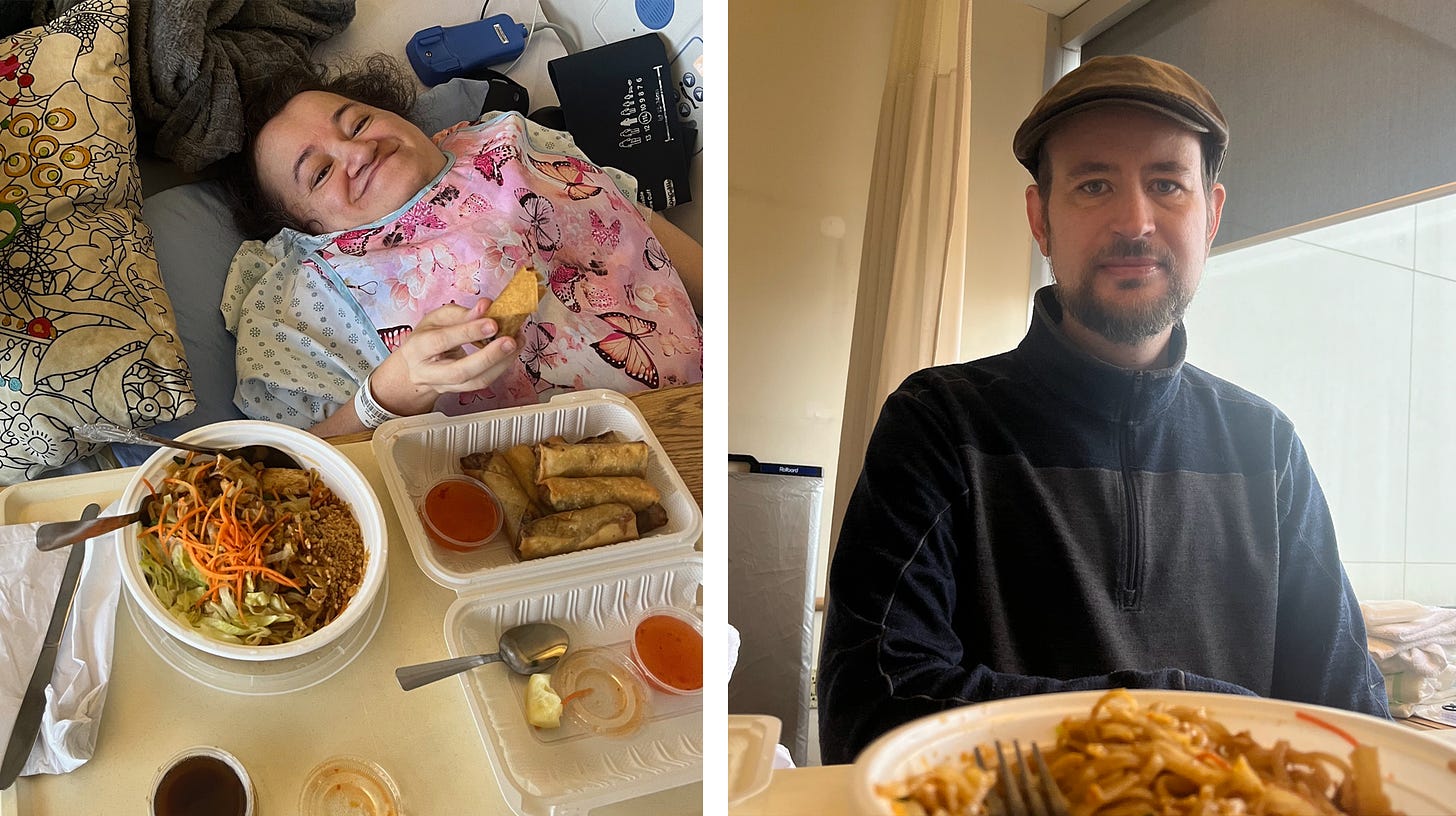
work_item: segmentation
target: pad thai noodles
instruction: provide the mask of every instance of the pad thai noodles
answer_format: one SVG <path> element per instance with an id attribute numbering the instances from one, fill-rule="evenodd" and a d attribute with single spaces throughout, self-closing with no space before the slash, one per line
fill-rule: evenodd
<path id="1" fill-rule="evenodd" d="M 320 629 L 340 615 L 361 585 L 368 558 L 358 523 L 347 504 L 329 489 L 313 470 L 269 468 L 222 456 L 197 463 L 191 455 L 168 466 L 168 474 L 159 485 L 146 484 L 154 497 L 152 511 L 140 535 L 142 570 L 154 595 L 171 614 L 199 632 L 226 642 L 259 646 L 292 642 Z"/>
<path id="2" fill-rule="evenodd" d="M 1203 708 L 1155 703 L 1144 706 L 1125 690 L 1113 690 L 1100 698 L 1087 718 L 1068 718 L 1058 726 L 1055 747 L 1043 751 L 1052 776 L 1075 816 L 1267 814 L 1273 816 L 1396 816 L 1383 789 L 1376 748 L 1361 744 L 1335 726 L 1303 711 L 1296 716 L 1339 734 L 1354 747 L 1348 759 L 1327 752 L 1295 750 L 1285 739 L 1264 747 L 1245 732 L 1235 733 L 1207 715 Z M 877 793 L 888 800 L 896 816 L 979 816 L 988 812 L 984 799 L 995 785 L 995 751 L 980 750 L 990 771 L 978 767 L 972 755 L 941 765 L 895 784 L 878 786 Z"/>

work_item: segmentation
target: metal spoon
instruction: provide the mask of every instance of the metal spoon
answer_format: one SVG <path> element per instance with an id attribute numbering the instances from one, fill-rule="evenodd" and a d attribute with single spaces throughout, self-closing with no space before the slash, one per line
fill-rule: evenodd
<path id="1" fill-rule="evenodd" d="M 515 626 L 505 631 L 500 637 L 498 653 L 466 656 L 397 668 L 395 673 L 400 686 L 407 691 L 488 663 L 503 662 L 514 672 L 525 675 L 548 671 L 564 656 L 569 646 L 568 633 L 558 625 L 547 623 L 529 623 Z"/>
<path id="2" fill-rule="evenodd" d="M 72 521 L 47 523 L 40 526 L 36 533 L 36 546 L 38 550 L 49 551 L 63 548 L 129 525 L 140 520 L 151 520 L 151 505 L 158 498 L 149 493 L 143 496 L 137 510 L 133 513 Z"/>
<path id="3" fill-rule="evenodd" d="M 76 438 L 94 442 L 115 442 L 127 444 L 153 445 L 202 453 L 226 456 L 273 468 L 303 469 L 301 465 L 290 455 L 272 446 L 261 444 L 248 445 L 236 448 L 222 448 L 215 446 L 179 441 L 106 423 L 79 424 L 73 428 L 73 434 Z"/>

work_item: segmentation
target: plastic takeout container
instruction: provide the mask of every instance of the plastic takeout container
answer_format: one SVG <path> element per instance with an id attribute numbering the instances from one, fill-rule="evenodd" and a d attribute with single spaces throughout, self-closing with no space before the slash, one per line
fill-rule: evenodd
<path id="1" fill-rule="evenodd" d="M 376 430 L 372 445 L 416 563 L 427 575 L 459 596 L 445 616 L 445 641 L 451 656 L 496 652 L 501 632 L 520 623 L 548 621 L 567 629 L 573 650 L 600 647 L 616 652 L 631 671 L 630 642 L 638 614 L 653 607 L 695 608 L 703 577 L 702 557 L 694 548 L 702 528 L 701 511 L 636 406 L 618 392 L 596 390 L 560 395 L 543 404 L 454 417 L 437 414 L 391 420 Z M 668 524 L 637 540 L 528 561 L 519 560 L 504 535 L 468 554 L 434 546 L 415 511 L 424 493 L 440 478 L 462 472 L 460 458 L 471 453 L 503 450 L 517 444 L 534 444 L 556 435 L 572 442 L 609 431 L 646 443 L 651 452 L 646 479 L 659 489 Z M 515 812 L 529 816 L 564 816 L 703 779 L 702 697 L 672 695 L 648 688 L 642 726 L 627 736 L 600 736 L 567 715 L 558 729 L 536 729 L 525 720 L 526 678 L 499 666 L 486 666 L 458 675 L 504 798 Z"/>
<path id="2" fill-rule="evenodd" d="M 593 390 L 561 395 L 544 404 L 452 417 L 436 414 L 392 420 L 377 428 L 372 444 L 387 487 L 416 562 L 435 582 L 461 593 L 577 570 L 589 571 L 615 561 L 647 558 L 659 553 L 692 548 L 702 528 L 702 513 L 635 405 L 617 392 Z M 661 502 L 668 515 L 667 525 L 637 540 L 521 562 L 504 535 L 471 552 L 452 552 L 433 544 L 416 510 L 428 489 L 443 477 L 462 473 L 460 458 L 472 453 L 502 450 L 517 444 L 534 444 L 558 435 L 572 442 L 608 431 L 619 431 L 626 439 L 645 441 L 652 453 L 646 479 L 661 492 Z"/>
<path id="3" fill-rule="evenodd" d="M 639 728 L 625 736 L 601 736 L 590 731 L 568 713 L 557 729 L 536 729 L 526 722 L 524 696 L 527 679 L 498 666 L 488 666 L 460 675 L 468 701 L 504 797 L 519 814 L 583 813 L 593 808 L 698 781 L 703 775 L 702 697 L 673 695 L 650 689 Z M 638 610 L 655 607 L 693 608 L 704 575 L 702 555 L 691 551 L 635 563 L 620 563 L 589 576 L 566 574 L 547 582 L 510 591 L 461 596 L 446 613 L 445 634 L 451 655 L 492 652 L 501 632 L 517 623 L 546 620 L 562 625 L 571 637 L 572 653 L 594 647 L 614 653 L 627 671 L 632 671 L 628 649 Z"/>
<path id="4" fill-rule="evenodd" d="M 385 577 L 388 556 L 384 517 L 378 498 L 358 467 L 333 445 L 310 433 L 274 422 L 239 420 L 209 424 L 180 435 L 182 441 L 231 447 L 265 443 L 291 454 L 303 467 L 315 469 L 324 483 L 350 507 L 359 525 L 368 560 L 360 587 L 341 614 L 329 624 L 298 640 L 275 645 L 251 646 L 217 640 L 175 618 L 151 592 L 140 564 L 140 524 L 131 524 L 117 537 L 122 583 L 143 614 L 168 635 L 193 648 L 232 660 L 265 661 L 299 657 L 324 648 L 352 630 L 368 613 Z M 186 455 L 174 449 L 161 448 L 136 469 L 117 503 L 126 512 L 136 508 L 150 491 L 147 482 L 159 487 L 174 456 Z"/>
<path id="5" fill-rule="evenodd" d="M 729 805 L 734 806 L 748 799 L 767 788 L 770 783 L 776 747 L 782 728 L 781 721 L 770 715 L 728 715 L 728 765 L 727 778 Z"/>

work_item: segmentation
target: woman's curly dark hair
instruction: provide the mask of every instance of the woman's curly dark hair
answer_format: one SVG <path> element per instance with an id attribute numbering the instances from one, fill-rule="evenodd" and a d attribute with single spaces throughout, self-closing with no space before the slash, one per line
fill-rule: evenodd
<path id="1" fill-rule="evenodd" d="M 263 127 L 277 115 L 295 95 L 308 91 L 321 91 L 331 93 L 408 118 L 416 100 L 416 86 L 397 60 L 383 53 L 377 53 L 366 58 L 362 63 L 346 63 L 331 67 L 309 63 L 243 89 L 244 103 L 244 145 L 226 169 L 225 180 L 239 228 L 250 238 L 268 239 L 286 227 L 307 231 L 307 227 L 285 211 L 279 202 L 267 195 L 258 183 L 256 141 Z"/>

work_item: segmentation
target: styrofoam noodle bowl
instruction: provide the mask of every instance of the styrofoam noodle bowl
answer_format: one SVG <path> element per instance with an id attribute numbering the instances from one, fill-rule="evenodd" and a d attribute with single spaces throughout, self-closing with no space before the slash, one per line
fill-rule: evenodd
<path id="1" fill-rule="evenodd" d="M 148 587 L 140 565 L 140 524 L 129 525 L 117 539 L 123 584 L 143 613 L 167 634 L 203 652 L 237 660 L 266 661 L 301 656 L 323 648 L 351 629 L 367 612 L 382 585 L 387 564 L 386 527 L 380 503 L 367 479 L 343 453 L 327 442 L 307 432 L 277 423 L 247 420 L 211 424 L 180 435 L 178 440 L 231 448 L 253 444 L 267 444 L 291 454 L 303 467 L 315 469 L 324 483 L 349 506 L 359 524 L 368 561 L 360 588 L 339 616 L 324 627 L 296 641 L 277 645 L 253 646 L 224 642 L 187 625 L 168 612 Z M 120 498 L 118 512 L 132 512 L 149 492 L 143 478 L 158 486 L 172 457 L 186 454 L 175 449 L 161 448 L 137 469 Z"/>

